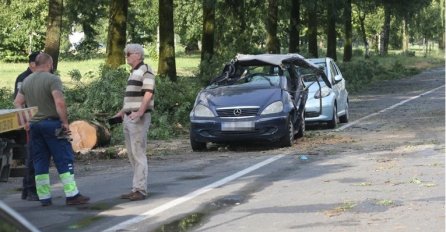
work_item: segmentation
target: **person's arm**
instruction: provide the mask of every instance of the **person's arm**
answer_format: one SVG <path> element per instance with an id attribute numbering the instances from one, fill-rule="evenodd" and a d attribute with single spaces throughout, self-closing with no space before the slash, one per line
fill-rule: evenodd
<path id="1" fill-rule="evenodd" d="M 13 94 L 14 100 L 17 95 L 18 93 L 19 77 L 18 76 L 15 81 L 14 90 Z"/>
<path id="2" fill-rule="evenodd" d="M 16 109 L 20 109 L 25 108 L 25 97 L 22 93 L 18 92 L 14 100 L 14 105 Z M 29 130 L 29 122 L 26 122 L 25 126 L 24 127 L 25 130 Z"/>
<path id="3" fill-rule="evenodd" d="M 63 128 L 68 131 L 69 131 L 68 116 L 67 109 L 64 97 L 62 92 L 58 90 L 53 90 L 52 93 L 53 98 L 55 103 L 56 109 L 57 112 L 62 123 Z"/>
<path id="4" fill-rule="evenodd" d="M 22 93 L 18 92 L 15 98 L 14 103 L 15 108 L 19 109 L 24 108 L 25 104 L 25 97 Z"/>

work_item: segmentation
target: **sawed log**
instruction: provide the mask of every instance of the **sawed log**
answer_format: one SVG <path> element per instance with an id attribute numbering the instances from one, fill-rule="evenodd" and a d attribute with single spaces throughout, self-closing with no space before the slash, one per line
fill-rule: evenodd
<path id="1" fill-rule="evenodd" d="M 72 141 L 71 141 L 73 149 L 76 153 L 82 150 L 89 150 L 99 146 L 104 146 L 109 144 L 111 139 L 111 135 L 109 129 L 105 126 L 97 122 L 91 121 L 81 120 L 77 120 L 70 123 L 69 128 L 70 128 Z"/>

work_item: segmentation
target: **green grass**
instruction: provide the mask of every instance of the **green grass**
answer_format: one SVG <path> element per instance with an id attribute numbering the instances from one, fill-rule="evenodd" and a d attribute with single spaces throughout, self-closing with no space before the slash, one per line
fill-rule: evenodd
<path id="1" fill-rule="evenodd" d="M 105 63 L 105 58 L 95 58 L 97 59 L 92 59 L 80 61 L 67 61 L 63 60 L 59 61 L 58 66 L 58 71 L 62 80 L 66 84 L 71 83 L 70 76 L 68 75 L 69 71 L 76 69 L 79 70 L 82 75 L 84 75 L 89 72 L 92 72 L 96 77 L 99 69 L 100 65 Z M 28 67 L 28 63 L 8 63 L 0 62 L 0 87 L 4 87 L 13 89 L 16 77 Z M 200 57 L 199 55 L 191 55 L 189 56 L 182 56 L 176 58 L 177 73 L 180 76 L 193 76 L 198 68 Z M 158 61 L 146 57 L 145 62 L 149 64 L 156 73 L 158 65 Z"/>
<path id="2" fill-rule="evenodd" d="M 422 70 L 434 67 L 444 66 L 444 52 L 436 50 L 431 52 L 426 58 L 421 50 L 422 49 L 415 49 L 415 56 L 411 56 L 401 55 L 401 51 L 389 51 L 389 55 L 385 57 L 378 57 L 378 62 L 383 66 L 391 69 L 392 65 L 398 63 L 407 68 L 413 68 L 417 70 Z M 97 73 L 101 64 L 105 64 L 105 57 L 78 61 L 74 61 L 60 60 L 58 66 L 58 71 L 64 84 L 70 85 L 71 81 L 68 73 L 72 70 L 76 69 L 79 70 L 81 75 L 91 72 L 94 76 L 98 76 Z M 26 63 L 8 63 L 0 62 L 0 88 L 4 87 L 13 89 L 16 77 L 27 68 L 28 64 Z M 177 72 L 178 76 L 194 76 L 197 71 L 200 60 L 200 56 L 196 54 L 194 55 L 186 55 L 182 54 L 177 56 L 176 60 Z M 146 62 L 151 66 L 156 73 L 158 65 L 158 60 L 146 58 Z M 357 56 L 352 59 L 355 60 L 360 60 L 365 58 Z M 341 58 L 342 56 L 337 57 Z"/>

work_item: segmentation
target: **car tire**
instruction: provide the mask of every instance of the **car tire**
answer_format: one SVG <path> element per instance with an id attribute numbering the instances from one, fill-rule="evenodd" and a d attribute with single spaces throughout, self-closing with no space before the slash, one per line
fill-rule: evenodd
<path id="1" fill-rule="evenodd" d="M 329 129 L 333 129 L 337 127 L 338 120 L 337 113 L 337 109 L 336 104 L 333 108 L 333 115 L 331 120 L 327 122 L 327 128 Z"/>
<path id="2" fill-rule="evenodd" d="M 286 135 L 283 136 L 280 140 L 280 146 L 283 147 L 288 147 L 292 146 L 292 145 L 294 141 L 294 126 L 292 120 L 290 115 L 286 121 L 287 125 L 287 131 Z"/>
<path id="3" fill-rule="evenodd" d="M 345 114 L 339 117 L 340 124 L 341 123 L 348 123 L 349 119 L 349 110 L 348 101 L 346 104 L 345 110 Z"/>
<path id="4" fill-rule="evenodd" d="M 302 111 L 300 119 L 301 121 L 299 129 L 296 135 L 297 138 L 300 138 L 304 136 L 305 128 L 305 113 L 306 112 Z"/>
<path id="5" fill-rule="evenodd" d="M 195 152 L 203 151 L 207 149 L 206 142 L 202 142 L 196 141 L 193 137 L 191 133 L 190 136 L 190 142 L 192 150 Z"/>

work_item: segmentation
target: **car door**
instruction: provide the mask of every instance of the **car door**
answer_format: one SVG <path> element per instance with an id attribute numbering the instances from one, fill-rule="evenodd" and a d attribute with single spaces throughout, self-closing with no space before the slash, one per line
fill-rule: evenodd
<path id="1" fill-rule="evenodd" d="M 293 68 L 289 69 L 290 71 L 285 74 L 290 76 L 286 78 L 289 79 L 292 93 L 294 99 L 293 100 L 296 112 L 296 120 L 299 119 L 300 115 L 301 115 L 305 108 L 305 104 L 308 96 L 308 90 L 304 90 L 304 84 L 302 79 L 297 73 L 297 68 L 293 65 L 292 64 Z"/>
<path id="2" fill-rule="evenodd" d="M 337 110 L 338 116 L 339 114 L 339 112 L 344 108 L 341 97 L 341 83 L 336 81 L 336 77 L 338 74 L 338 73 L 334 65 L 334 63 L 331 59 L 327 59 L 327 64 L 326 62 L 327 68 L 327 72 L 329 76 L 329 79 L 332 85 L 332 90 L 336 96 Z"/>
<path id="3" fill-rule="evenodd" d="M 336 87 L 337 94 L 338 112 L 338 114 L 343 114 L 345 110 L 347 101 L 347 94 L 345 86 L 345 80 L 342 75 L 342 74 L 337 66 L 334 61 L 330 60 L 331 66 L 330 64 L 331 68 L 332 69 L 334 74 L 333 78 L 333 82 Z"/>

